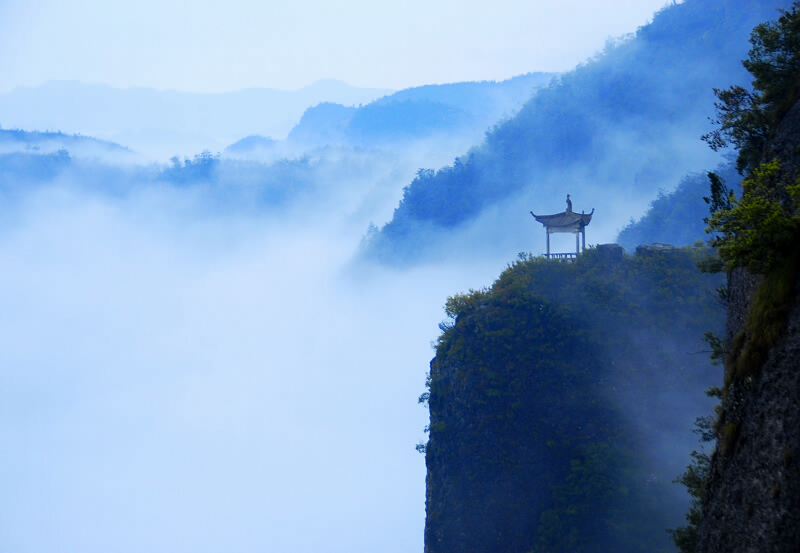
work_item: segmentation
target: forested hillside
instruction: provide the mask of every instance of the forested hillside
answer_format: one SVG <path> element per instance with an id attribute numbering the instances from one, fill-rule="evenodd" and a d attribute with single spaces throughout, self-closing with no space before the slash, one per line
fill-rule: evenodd
<path id="1" fill-rule="evenodd" d="M 698 241 L 705 241 L 708 237 L 705 220 L 708 215 L 708 203 L 703 199 L 709 196 L 710 181 L 707 173 L 694 173 L 684 177 L 673 192 L 665 193 L 660 190 L 656 199 L 652 201 L 648 210 L 638 221 L 631 221 L 618 235 L 617 242 L 629 252 L 633 252 L 636 246 L 644 244 L 663 243 L 678 246 L 690 245 Z M 736 171 L 733 162 L 717 167 L 714 172 L 732 189 L 738 191 L 741 177 Z"/>
<path id="2" fill-rule="evenodd" d="M 694 266 L 710 252 L 705 248 L 658 250 L 640 249 L 635 256 L 626 256 L 618 246 L 590 249 L 574 263 L 554 263 L 541 258 L 523 258 L 505 270 L 491 288 L 451 297 L 445 309 L 453 321 L 443 324 L 431 368 L 428 393 L 421 398 L 430 408 L 429 442 L 423 446 L 428 470 L 427 487 L 426 551 L 430 553 L 472 552 L 545 553 L 584 551 L 651 552 L 672 550 L 665 528 L 679 525 L 688 499 L 672 481 L 693 445 L 692 423 L 710 404 L 702 391 L 717 378 L 701 340 L 704 331 L 720 328 L 724 314 L 713 293 L 722 278 L 702 273 Z"/>
<path id="3" fill-rule="evenodd" d="M 580 197 L 607 220 L 627 221 L 636 207 L 652 200 L 659 188 L 670 191 L 684 174 L 712 169 L 720 162 L 698 138 L 710 130 L 708 119 L 713 113 L 713 88 L 721 82 L 750 82 L 740 62 L 747 50 L 747 39 L 753 26 L 790 4 L 785 0 L 688 0 L 666 7 L 633 35 L 609 44 L 606 50 L 535 94 L 515 116 L 496 125 L 481 144 L 455 160 L 451 166 L 422 172 L 407 186 L 392 219 L 373 237 L 365 255 L 387 262 L 405 262 L 423 257 L 442 239 L 495 208 L 501 213 L 495 220 L 514 220 L 532 209 L 547 212 L 550 198 L 561 198 L 568 192 Z"/>

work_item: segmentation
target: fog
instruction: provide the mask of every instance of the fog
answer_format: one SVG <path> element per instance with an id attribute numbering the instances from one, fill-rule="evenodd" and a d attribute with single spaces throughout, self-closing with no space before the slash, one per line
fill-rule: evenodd
<path id="1" fill-rule="evenodd" d="M 287 141 L 237 154 L 178 157 L 168 163 L 151 161 L 144 154 L 89 139 L 57 134 L 6 133 L 0 163 L 0 298 L 7 307 L 0 319 L 0 438 L 3 442 L 0 513 L 0 547 L 11 552 L 268 551 L 421 551 L 425 518 L 425 462 L 414 446 L 426 439 L 427 410 L 418 404 L 447 296 L 489 285 L 518 251 L 542 252 L 545 233 L 527 211 L 563 211 L 563 198 L 540 193 L 557 185 L 552 176 L 484 210 L 473 222 L 443 237 L 420 263 L 400 269 L 363 259 L 364 232 L 391 219 L 406 186 L 419 168 L 445 165 L 475 142 L 481 131 L 461 128 L 391 144 L 299 147 Z M 643 212 L 650 197 L 619 196 L 615 212 L 599 214 L 587 230 L 587 244 L 611 241 L 630 215 Z M 562 174 L 586 194 L 574 197 L 576 210 L 590 211 L 605 194 L 586 173 Z M 671 437 L 670 475 L 686 455 L 692 436 Z M 573 235 L 553 236 L 553 250 L 571 251 Z M 603 166 L 609 175 L 620 160 L 610 158 Z M 620 179 L 635 179 L 629 170 Z"/>
<path id="2" fill-rule="evenodd" d="M 311 190 L 299 190 L 275 205 L 249 202 L 250 195 L 225 180 L 226 162 L 222 159 L 219 180 L 188 182 L 153 177 L 169 170 L 155 166 L 118 166 L 109 161 L 71 159 L 53 178 L 33 179 L 20 171 L 4 176 L 0 232 L 0 296 L 6 308 L 0 317 L 2 362 L 0 438 L 3 442 L 0 514 L 0 543 L 6 551 L 251 551 L 255 549 L 306 551 L 405 551 L 423 548 L 425 465 L 413 446 L 424 438 L 427 411 L 417 404 L 447 295 L 490 283 L 503 266 L 503 259 L 395 271 L 353 262 L 368 222 L 387 220 L 416 162 L 443 154 L 421 148 L 400 162 L 379 153 L 340 152 L 311 162 L 311 179 L 324 180 Z M 33 165 L 53 157 L 43 154 L 27 154 Z"/>

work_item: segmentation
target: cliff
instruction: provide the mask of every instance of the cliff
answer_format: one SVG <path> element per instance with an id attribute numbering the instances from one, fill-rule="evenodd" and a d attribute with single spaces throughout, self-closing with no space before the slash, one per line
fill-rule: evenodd
<path id="1" fill-rule="evenodd" d="M 677 525 L 688 501 L 673 481 L 693 444 L 689 430 L 695 417 L 710 408 L 702 391 L 717 379 L 699 340 L 705 330 L 722 327 L 723 312 L 712 293 L 720 278 L 699 272 L 694 265 L 709 253 L 702 248 L 639 248 L 635 256 L 624 255 L 620 246 L 602 246 L 589 250 L 574 263 L 559 263 L 524 256 L 505 270 L 491 288 L 449 298 L 446 310 L 452 321 L 443 324 L 429 378 L 429 392 L 421 397 L 430 407 L 429 442 L 425 445 L 427 476 L 425 548 L 428 553 L 472 552 L 671 551 L 665 528 Z"/>
<path id="2" fill-rule="evenodd" d="M 790 253 L 765 275 L 758 275 L 740 267 L 731 272 L 728 284 L 729 294 L 728 311 L 724 338 L 726 375 L 721 415 L 717 423 L 718 438 L 702 500 L 702 517 L 699 525 L 697 552 L 797 552 L 800 548 L 800 316 L 800 302 L 798 298 L 797 244 L 794 254 Z M 800 104 L 796 103 L 777 127 L 762 156 L 763 161 L 777 160 L 780 167 L 775 191 L 786 210 L 792 210 L 786 190 L 800 178 Z M 750 366 L 744 370 L 743 364 L 748 348 L 769 325 L 778 323 L 778 331 L 761 358 L 749 361 Z M 766 303 L 781 288 L 787 301 Z M 766 318 L 757 316 L 765 311 L 772 314 Z"/>

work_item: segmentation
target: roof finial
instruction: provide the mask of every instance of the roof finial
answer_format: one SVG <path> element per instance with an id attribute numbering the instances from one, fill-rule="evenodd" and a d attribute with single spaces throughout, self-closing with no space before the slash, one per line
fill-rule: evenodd
<path id="1" fill-rule="evenodd" d="M 570 199 L 570 194 L 567 194 L 567 198 L 566 200 L 567 204 L 567 208 L 566 213 L 572 213 L 572 203 Z"/>

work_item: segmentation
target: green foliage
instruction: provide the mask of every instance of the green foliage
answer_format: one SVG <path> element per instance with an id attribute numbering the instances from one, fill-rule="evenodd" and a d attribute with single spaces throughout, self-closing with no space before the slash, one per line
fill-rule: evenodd
<path id="1" fill-rule="evenodd" d="M 781 201 L 781 192 L 786 189 L 778 182 L 781 169 L 776 159 L 755 168 L 750 176 L 744 182 L 742 199 L 737 199 L 735 195 L 712 177 L 711 215 L 708 219 L 708 232 L 715 233 L 710 244 L 717 248 L 718 254 L 728 271 L 742 266 L 754 273 L 767 273 L 778 265 L 795 249 L 800 231 L 800 217 L 791 206 Z M 794 203 L 800 202 L 800 186 L 787 189 Z"/>
<path id="2" fill-rule="evenodd" d="M 454 319 L 460 314 L 468 311 L 474 308 L 479 302 L 487 297 L 487 291 L 477 291 L 472 289 L 466 294 L 458 294 L 447 298 L 445 305 L 445 312 L 447 316 Z"/>
<path id="3" fill-rule="evenodd" d="M 764 109 L 773 116 L 773 121 L 777 122 L 797 99 L 800 91 L 800 2 L 794 2 L 789 11 L 783 11 L 777 22 L 767 22 L 757 26 L 753 31 L 751 41 L 752 47 L 749 58 L 743 61 L 743 65 L 754 77 L 753 86 L 755 90 L 761 91 L 760 102 Z"/>
<path id="4" fill-rule="evenodd" d="M 731 352 L 726 363 L 725 390 L 735 381 L 757 376 L 768 355 L 770 349 L 780 344 L 784 335 L 786 318 L 795 300 L 795 284 L 800 273 L 800 253 L 795 250 L 782 259 L 780 264 L 775 267 L 767 274 L 759 285 L 749 306 L 743 330 L 734 338 Z"/>
<path id="5" fill-rule="evenodd" d="M 761 157 L 764 145 L 790 106 L 797 100 L 800 89 L 800 2 L 795 2 L 789 11 L 784 11 L 777 21 L 760 24 L 753 29 L 750 40 L 752 46 L 748 58 L 742 63 L 754 78 L 752 92 L 741 86 L 733 86 L 725 90 L 714 89 L 718 99 L 716 104 L 717 118 L 714 122 L 719 127 L 703 137 L 715 151 L 732 144 L 738 151 L 737 167 L 740 172 L 753 169 Z"/>
<path id="6" fill-rule="evenodd" d="M 760 104 L 758 95 L 750 92 L 742 86 L 734 86 L 725 90 L 713 89 L 719 101 L 715 103 L 718 118 L 712 121 L 718 128 L 701 137 L 716 151 L 732 145 L 738 150 L 737 169 L 741 172 L 746 171 L 760 155 L 762 149 L 772 130 L 771 119 Z"/>
<path id="7" fill-rule="evenodd" d="M 721 210 L 730 210 L 732 206 L 731 192 L 727 187 L 723 178 L 713 172 L 709 172 L 708 176 L 710 183 L 710 196 L 702 198 L 709 206 L 709 211 L 713 214 Z M 703 218 L 704 222 L 708 225 L 708 218 Z"/>
<path id="8" fill-rule="evenodd" d="M 710 463 L 710 456 L 703 452 L 694 451 L 691 453 L 692 461 L 685 471 L 674 481 L 684 485 L 691 497 L 691 501 L 689 510 L 685 517 L 688 524 L 671 531 L 673 541 L 681 553 L 695 553 L 697 540 L 698 526 L 702 517 L 701 501 L 709 475 Z"/>
<path id="9" fill-rule="evenodd" d="M 711 350 L 710 358 L 713 365 L 718 365 L 722 363 L 724 356 L 724 346 L 722 338 L 721 338 L 711 331 L 704 332 L 704 341 L 710 346 Z"/>
<path id="10" fill-rule="evenodd" d="M 716 361 L 723 357 L 726 367 L 723 388 L 726 397 L 729 389 L 736 382 L 757 376 L 771 349 L 781 343 L 788 313 L 794 301 L 796 280 L 800 274 L 800 255 L 796 244 L 800 236 L 800 182 L 786 186 L 781 180 L 783 174 L 777 160 L 756 166 L 750 176 L 744 181 L 742 198 L 738 199 L 716 175 L 711 174 L 711 197 L 707 199 L 712 213 L 707 220 L 709 232 L 716 233 L 710 243 L 717 248 L 718 257 L 704 261 L 706 270 L 732 270 L 739 267 L 764 275 L 749 305 L 744 327 L 732 340 L 730 351 L 724 353 L 722 342 L 710 333 L 706 333 L 706 340 L 712 348 L 712 359 Z M 728 451 L 735 445 L 734 432 L 728 429 L 722 435 Z"/>
<path id="11" fill-rule="evenodd" d="M 711 464 L 711 454 L 707 453 L 702 449 L 692 451 L 690 463 L 685 470 L 674 482 L 685 485 L 690 497 L 690 507 L 685 516 L 687 524 L 670 531 L 674 543 L 681 553 L 696 553 L 698 527 L 702 517 L 702 510 L 701 503 L 709 476 Z M 702 443 L 711 443 L 718 437 L 717 424 L 722 407 L 718 404 L 713 415 L 696 418 L 694 433 L 699 435 Z M 707 389 L 706 394 L 710 397 L 721 399 L 722 391 L 718 386 Z M 717 346 L 719 339 L 708 333 L 706 338 L 710 338 L 709 342 Z"/>
<path id="12" fill-rule="evenodd" d="M 582 444 L 569 464 L 569 470 L 564 480 L 553 489 L 553 507 L 541 514 L 538 530 L 538 542 L 532 551 L 536 553 L 569 553 L 585 551 L 611 530 L 609 521 L 597 516 L 599 512 L 618 501 L 627 501 L 628 490 L 624 485 L 627 466 L 621 460 L 620 451 L 613 449 L 606 442 Z"/>

